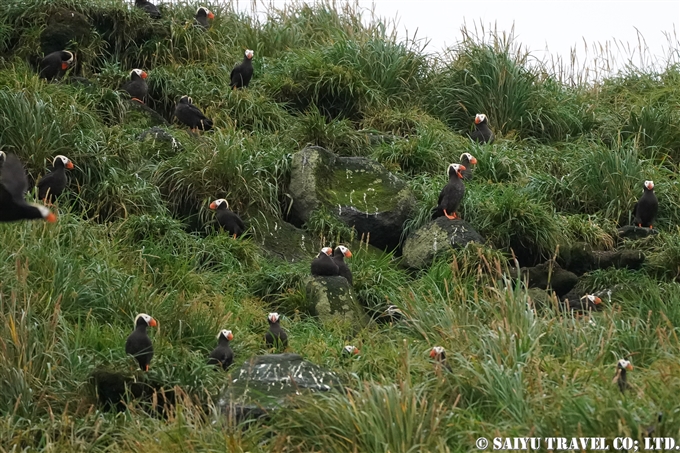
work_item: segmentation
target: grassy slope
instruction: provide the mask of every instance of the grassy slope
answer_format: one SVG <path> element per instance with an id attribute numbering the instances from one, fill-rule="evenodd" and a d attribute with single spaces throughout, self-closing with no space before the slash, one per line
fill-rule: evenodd
<path id="1" fill-rule="evenodd" d="M 496 37 L 488 42 L 470 37 L 444 56 L 427 55 L 417 42 L 398 42 L 378 23 L 363 25 L 356 10 L 295 5 L 260 24 L 221 5 L 207 5 L 217 16 L 208 32 L 186 25 L 197 5 L 164 8 L 160 24 L 111 0 L 40 2 L 14 1 L 0 15 L 0 93 L 0 146 L 19 156 L 36 179 L 55 154 L 65 154 L 76 162 L 69 193 L 59 201 L 59 224 L 25 223 L 0 225 L 0 451 L 225 451 L 351 451 L 387 452 L 468 450 L 479 435 L 528 435 L 641 436 L 641 428 L 665 412 L 665 436 L 679 437 L 680 419 L 674 411 L 679 381 L 680 269 L 680 188 L 676 179 L 680 142 L 678 110 L 680 67 L 671 66 L 661 75 L 633 71 L 593 87 L 568 87 L 546 72 L 526 65 L 529 57 L 509 39 Z M 350 340 L 340 326 L 323 325 L 295 310 L 305 303 L 300 281 L 309 264 L 288 264 L 265 257 L 254 238 L 235 241 L 214 232 L 207 204 L 221 196 L 259 228 L 281 216 L 291 154 L 308 142 L 325 146 L 340 154 L 373 156 L 408 180 L 419 200 L 419 209 L 407 226 L 410 231 L 425 223 L 444 180 L 444 169 L 465 150 L 480 161 L 461 214 L 501 249 L 520 243 L 548 257 L 560 246 L 579 239 L 602 249 L 610 248 L 617 224 L 626 224 L 644 179 L 654 179 L 661 204 L 657 236 L 639 244 L 649 255 L 642 271 L 602 270 L 584 277 L 596 288 L 622 287 L 592 325 L 550 309 L 536 314 L 526 309 L 529 296 L 521 285 L 500 278 L 508 254 L 475 247 L 454 253 L 419 274 L 406 274 L 391 257 L 357 252 L 351 262 L 357 291 L 368 304 L 389 300 L 411 315 L 413 321 L 396 327 L 368 327 Z M 211 402 L 227 379 L 203 365 L 219 329 L 232 328 L 237 364 L 261 351 L 268 310 L 283 310 L 292 350 L 345 376 L 354 390 L 349 396 L 318 396 L 268 423 L 243 430 L 212 415 Z M 97 367 L 131 367 L 122 347 L 137 312 L 151 313 L 161 326 L 152 333 L 156 351 L 151 374 L 193 394 L 167 421 L 137 411 L 113 416 L 92 410 L 87 377 Z M 40 82 L 28 63 L 40 52 L 39 32 L 51 10 L 61 6 L 84 13 L 97 24 L 99 32 L 78 46 L 79 73 L 95 83 L 88 87 Z M 194 138 L 175 125 L 169 129 L 181 147 L 135 139 L 147 126 L 116 90 L 133 66 L 148 70 L 152 107 L 168 119 L 177 98 L 186 93 L 215 121 L 217 131 Z M 255 77 L 248 90 L 230 91 L 228 73 L 245 48 L 255 49 Z M 476 112 L 486 112 L 499 138 L 492 147 L 470 144 L 463 136 Z M 312 236 L 349 239 L 352 233 L 320 213 L 308 227 Z M 631 358 L 633 390 L 622 396 L 611 381 L 617 359 Z M 446 347 L 453 372 L 443 375 L 434 372 L 426 351 L 435 344 Z M 348 341 L 362 348 L 362 356 L 347 364 L 340 360 L 340 349 Z M 368 133 L 394 135 L 391 142 L 369 146 Z"/>

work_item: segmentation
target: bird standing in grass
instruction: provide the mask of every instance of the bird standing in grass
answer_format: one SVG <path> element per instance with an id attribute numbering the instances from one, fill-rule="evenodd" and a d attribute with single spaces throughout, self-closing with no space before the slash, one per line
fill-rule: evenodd
<path id="1" fill-rule="evenodd" d="M 352 345 L 346 345 L 348 346 L 344 346 L 342 353 L 343 357 L 348 358 L 353 357 L 359 354 L 360 352 L 358 348 Z"/>
<path id="2" fill-rule="evenodd" d="M 191 97 L 185 95 L 181 97 L 177 105 L 174 113 L 176 118 L 182 123 L 190 127 L 192 132 L 196 132 L 198 129 L 206 131 L 211 130 L 213 126 L 213 122 L 204 115 L 199 108 L 194 105 Z"/>
<path id="3" fill-rule="evenodd" d="M 52 170 L 41 178 L 37 184 L 39 190 L 38 195 L 40 200 L 42 200 L 46 203 L 53 203 L 59 195 L 61 195 L 67 184 L 67 178 L 65 170 L 68 169 L 70 170 L 74 168 L 72 161 L 68 158 L 62 155 L 57 155 L 53 160 L 53 166 Z"/>
<path id="4" fill-rule="evenodd" d="M 278 313 L 274 312 L 268 314 L 269 330 L 265 336 L 265 340 L 267 348 L 287 348 L 288 342 L 288 336 L 287 334 L 280 325 L 280 318 Z"/>
<path id="5" fill-rule="evenodd" d="M 572 311 L 576 313 L 585 314 L 592 311 L 600 311 L 603 307 L 601 298 L 591 294 L 586 294 L 578 300 L 573 300 L 565 299 L 563 302 L 563 307 L 568 311 Z"/>
<path id="6" fill-rule="evenodd" d="M 313 259 L 311 263 L 311 275 L 316 276 L 335 276 L 339 275 L 339 271 L 338 266 L 332 257 L 333 251 L 332 247 L 323 247 L 315 259 Z"/>
<path id="7" fill-rule="evenodd" d="M 338 268 L 338 272 L 340 276 L 345 277 L 351 287 L 353 284 L 353 278 L 352 273 L 350 269 L 343 259 L 352 257 L 352 252 L 346 247 L 342 245 L 336 247 L 333 253 L 333 257 L 332 258 Z"/>
<path id="8" fill-rule="evenodd" d="M 475 130 L 470 134 L 470 138 L 475 141 L 483 144 L 486 143 L 491 143 L 495 140 L 495 136 L 489 127 L 487 118 L 485 114 L 477 114 L 474 121 L 475 125 Z"/>
<path id="9" fill-rule="evenodd" d="M 620 390 L 622 393 L 627 389 L 631 387 L 627 380 L 627 371 L 633 371 L 633 366 L 628 360 L 622 359 L 617 362 L 617 370 L 613 382 L 617 382 Z"/>
<path id="10" fill-rule="evenodd" d="M 444 348 L 440 346 L 434 346 L 430 351 L 429 355 L 434 361 L 438 370 L 441 366 L 449 371 L 453 371 L 449 365 L 446 360 L 446 353 Z"/>
<path id="11" fill-rule="evenodd" d="M 212 202 L 209 207 L 211 209 L 216 211 L 216 217 L 218 224 L 232 235 L 234 239 L 243 234 L 246 229 L 244 224 L 238 215 L 229 209 L 228 202 L 224 199 L 219 199 Z"/>
<path id="12" fill-rule="evenodd" d="M 53 52 L 44 57 L 39 64 L 39 76 L 47 80 L 52 80 L 60 76 L 70 67 L 74 60 L 74 56 L 72 52 L 63 50 L 65 51 L 59 51 Z"/>
<path id="13" fill-rule="evenodd" d="M 215 17 L 213 13 L 204 6 L 199 7 L 195 16 L 195 21 L 196 19 L 197 24 L 206 29 L 208 29 L 210 26 L 209 20 L 211 20 Z"/>
<path id="14" fill-rule="evenodd" d="M 229 344 L 233 337 L 232 330 L 221 330 L 217 336 L 218 344 L 209 355 L 208 361 L 208 365 L 217 365 L 222 367 L 225 371 L 232 365 L 234 356 L 233 352 Z"/>
<path id="15" fill-rule="evenodd" d="M 144 10 L 151 18 L 156 19 L 161 19 L 161 14 L 157 7 L 152 3 L 147 0 L 135 0 L 135 6 Z"/>
<path id="16" fill-rule="evenodd" d="M 658 200 L 654 192 L 654 185 L 653 181 L 649 180 L 644 182 L 643 189 L 643 194 L 635 205 L 633 211 L 635 218 L 634 223 L 639 227 L 648 227 L 652 230 L 654 221 L 658 212 Z"/>
<path id="17" fill-rule="evenodd" d="M 248 86 L 253 74 L 252 58 L 254 54 L 253 50 L 246 50 L 245 52 L 243 61 L 234 67 L 230 75 L 231 85 L 232 89 L 240 88 Z"/>
<path id="18" fill-rule="evenodd" d="M 0 174 L 0 222 L 9 222 L 23 220 L 43 219 L 51 223 L 56 222 L 57 218 L 47 207 L 26 202 L 25 195 L 28 188 L 28 181 L 23 166 L 19 160 L 15 155 L 11 154 L 5 156 L 4 162 Z"/>
<path id="19" fill-rule="evenodd" d="M 467 169 L 463 165 L 457 164 L 450 164 L 447 171 L 449 178 L 448 182 L 440 193 L 438 200 L 438 204 L 432 216 L 432 220 L 445 215 L 449 220 L 454 220 L 458 218 L 456 212 L 465 194 L 465 186 L 463 182 L 463 176 L 461 172 Z"/>
<path id="20" fill-rule="evenodd" d="M 136 329 L 127 337 L 125 348 L 126 353 L 135 357 L 138 362 L 140 369 L 148 372 L 150 363 L 154 354 L 152 342 L 147 333 L 147 327 L 157 327 L 157 321 L 147 314 L 141 313 L 136 316 L 134 324 Z"/>
<path id="21" fill-rule="evenodd" d="M 473 169 L 472 165 L 477 165 L 477 159 L 469 153 L 466 152 L 461 154 L 460 159 L 460 164 L 466 169 L 461 171 L 461 174 L 464 178 L 462 179 L 471 180 L 473 175 Z"/>
<path id="22" fill-rule="evenodd" d="M 130 73 L 130 80 L 125 83 L 121 88 L 130 95 L 132 99 L 143 104 L 148 92 L 148 86 L 145 79 L 149 76 L 146 72 L 140 69 L 133 69 Z"/>

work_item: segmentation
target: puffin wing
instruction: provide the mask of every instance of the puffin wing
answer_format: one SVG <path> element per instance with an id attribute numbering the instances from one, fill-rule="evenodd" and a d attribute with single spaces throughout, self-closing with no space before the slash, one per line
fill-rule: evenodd
<path id="1" fill-rule="evenodd" d="M 6 158 L 0 177 L 0 183 L 9 196 L 17 203 L 25 204 L 25 194 L 28 189 L 28 182 L 25 171 L 22 164 L 16 156 L 10 153 Z"/>

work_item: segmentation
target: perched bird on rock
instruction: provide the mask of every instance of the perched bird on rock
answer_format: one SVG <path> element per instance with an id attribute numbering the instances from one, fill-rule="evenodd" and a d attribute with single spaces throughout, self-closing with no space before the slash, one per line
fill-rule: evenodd
<path id="1" fill-rule="evenodd" d="M 242 235 L 246 228 L 242 220 L 237 214 L 230 210 L 228 202 L 224 199 L 219 199 L 212 202 L 209 207 L 211 209 L 216 211 L 216 218 L 220 227 L 229 232 L 229 234 L 233 235 L 234 239 Z"/>
<path id="2" fill-rule="evenodd" d="M 485 114 L 477 114 L 474 121 L 475 125 L 475 130 L 470 134 L 470 138 L 475 141 L 481 143 L 491 143 L 495 140 L 495 136 L 489 127 L 487 118 Z"/>
<path id="3" fill-rule="evenodd" d="M 353 280 L 352 273 L 348 266 L 343 259 L 352 257 L 352 252 L 346 247 L 342 245 L 335 248 L 332 259 L 338 267 L 339 275 L 346 278 L 351 287 L 353 284 Z"/>
<path id="4" fill-rule="evenodd" d="M 156 19 L 161 19 L 161 14 L 157 7 L 152 3 L 147 0 L 135 0 L 135 6 L 144 10 L 151 18 Z"/>
<path id="5" fill-rule="evenodd" d="M 268 314 L 269 330 L 265 336 L 265 340 L 267 348 L 277 347 L 277 348 L 281 347 L 285 349 L 288 344 L 288 337 L 287 333 L 283 330 L 279 323 L 280 323 L 280 318 L 278 313 L 274 312 Z"/>
<path id="6" fill-rule="evenodd" d="M 217 365 L 222 367 L 225 371 L 232 365 L 234 356 L 233 352 L 229 344 L 233 337 L 232 330 L 221 330 L 217 336 L 218 344 L 209 355 L 208 361 L 208 365 Z"/>
<path id="7" fill-rule="evenodd" d="M 44 57 L 39 64 L 39 76 L 47 80 L 52 80 L 62 75 L 72 64 L 74 60 L 74 56 L 72 52 L 63 50 L 65 51 L 59 51 L 53 52 Z"/>
<path id="8" fill-rule="evenodd" d="M 463 178 L 464 179 L 468 180 L 472 179 L 473 173 L 473 169 L 472 165 L 477 165 L 477 159 L 469 153 L 467 152 L 460 155 L 460 164 L 466 169 L 461 171 Z"/>
<path id="9" fill-rule="evenodd" d="M 25 195 L 28 189 L 28 182 L 24 168 L 18 158 L 15 155 L 11 154 L 5 156 L 4 162 L 0 174 L 0 222 L 9 222 L 23 220 L 43 219 L 51 223 L 56 222 L 57 218 L 47 207 L 40 205 L 26 202 Z"/>
<path id="10" fill-rule="evenodd" d="M 333 255 L 333 249 L 330 247 L 323 247 L 315 259 L 313 259 L 311 263 L 311 275 L 316 276 L 335 276 L 339 275 L 339 270 L 338 266 L 331 256 Z"/>
<path id="11" fill-rule="evenodd" d="M 134 331 L 130 334 L 126 341 L 125 349 L 126 353 L 134 356 L 138 362 L 140 369 L 148 372 L 150 363 L 154 354 L 152 342 L 147 333 L 147 327 L 157 327 L 157 322 L 152 317 L 145 313 L 141 313 L 136 316 L 134 323 L 135 327 Z"/>
<path id="12" fill-rule="evenodd" d="M 130 73 L 130 80 L 123 84 L 122 89 L 130 95 L 132 99 L 143 104 L 148 92 L 148 86 L 145 79 L 149 76 L 146 72 L 140 69 L 133 69 Z"/>
<path id="13" fill-rule="evenodd" d="M 613 382 L 617 382 L 619 387 L 620 391 L 623 392 L 630 387 L 627 380 L 627 371 L 633 371 L 633 366 L 628 360 L 622 359 L 617 362 L 617 370 Z"/>
<path id="14" fill-rule="evenodd" d="M 252 77 L 253 73 L 252 59 L 254 54 L 253 50 L 246 50 L 245 52 L 243 61 L 239 64 L 235 66 L 230 75 L 231 85 L 232 89 L 247 87 Z"/>
<path id="15" fill-rule="evenodd" d="M 201 26 L 206 29 L 210 27 L 209 19 L 210 21 L 215 17 L 213 13 L 204 6 L 199 7 L 195 16 L 196 22 Z"/>
<path id="16" fill-rule="evenodd" d="M 635 217 L 634 222 L 638 227 L 646 227 L 653 228 L 653 223 L 656 217 L 658 210 L 658 200 L 654 192 L 654 182 L 649 180 L 644 182 L 643 189 L 643 194 L 635 205 L 633 211 Z"/>
<path id="17" fill-rule="evenodd" d="M 458 218 L 456 212 L 465 194 L 465 186 L 463 182 L 463 176 L 461 172 L 467 169 L 463 165 L 457 164 L 450 164 L 447 171 L 449 178 L 448 182 L 440 193 L 438 200 L 438 204 L 432 216 L 432 220 L 445 215 L 449 220 L 454 220 Z"/>
<path id="18" fill-rule="evenodd" d="M 194 105 L 191 97 L 185 95 L 181 97 L 177 105 L 174 113 L 176 118 L 182 123 L 190 127 L 192 132 L 196 132 L 198 129 L 206 131 L 211 130 L 213 126 L 213 122 L 204 115 L 199 108 Z"/>
<path id="19" fill-rule="evenodd" d="M 68 169 L 70 170 L 74 168 L 72 161 L 63 155 L 57 155 L 53 160 L 53 166 L 52 170 L 41 178 L 37 184 L 39 190 L 38 197 L 46 203 L 53 203 L 59 195 L 61 195 L 67 184 L 67 178 L 65 170 Z"/>

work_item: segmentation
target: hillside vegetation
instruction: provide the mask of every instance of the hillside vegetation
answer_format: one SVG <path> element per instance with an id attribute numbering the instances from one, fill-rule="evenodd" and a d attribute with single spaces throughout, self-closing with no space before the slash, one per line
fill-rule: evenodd
<path id="1" fill-rule="evenodd" d="M 157 21 L 120 0 L 8 0 L 0 10 L 0 149 L 18 155 L 33 182 L 46 172 L 56 154 L 68 156 L 74 163 L 67 192 L 57 201 L 58 223 L 23 222 L 0 225 L 0 452 L 265 452 L 360 452 L 471 451 L 478 436 L 554 436 L 641 437 L 663 411 L 663 436 L 680 438 L 677 396 L 680 392 L 680 184 L 677 177 L 680 152 L 680 65 L 670 63 L 660 74 L 631 69 L 591 85 L 573 86 L 535 62 L 511 36 L 464 34 L 460 44 L 441 55 L 430 54 L 422 41 L 398 41 L 390 28 L 350 6 L 294 4 L 259 21 L 224 4 L 204 4 L 216 15 L 208 31 L 192 25 L 198 4 L 159 5 L 163 18 Z M 426 224 L 446 179 L 446 167 L 470 151 L 479 161 L 459 213 L 490 242 L 451 252 L 420 272 L 407 271 L 399 265 L 399 251 L 381 253 L 359 243 L 357 234 L 322 211 L 304 227 L 317 246 L 352 242 L 354 287 L 364 305 L 390 302 L 407 314 L 408 322 L 369 326 L 356 333 L 306 315 L 304 279 L 313 255 L 293 263 L 275 257 L 262 246 L 264 234 L 286 220 L 291 156 L 310 143 L 342 155 L 372 157 L 409 183 L 419 204 L 405 227 L 405 235 Z M 341 375 L 349 391 L 304 396 L 266 420 L 244 424 L 220 415 L 215 404 L 228 378 L 205 364 L 220 329 L 234 331 L 235 366 L 263 351 L 268 311 L 282 312 L 292 351 Z M 603 310 L 585 321 L 551 306 L 535 312 L 524 282 L 507 278 L 514 248 L 527 250 L 533 263 L 548 259 L 569 243 L 584 242 L 599 250 L 613 249 L 619 226 L 632 224 L 632 208 L 646 180 L 653 180 L 660 206 L 655 235 L 621 246 L 643 250 L 647 259 L 640 270 L 611 269 L 589 272 L 580 279 L 598 290 L 616 289 Z M 137 405 L 117 414 L 99 410 L 89 379 L 95 369 L 133 369 L 123 347 L 137 312 L 151 314 L 160 325 L 151 331 L 155 354 L 149 376 L 180 388 L 185 396 L 166 417 L 151 416 Z M 156 123 L 119 90 L 133 67 L 148 71 L 149 106 L 169 122 L 179 97 L 188 94 L 214 123 L 215 130 L 195 135 L 175 121 L 166 128 L 177 144 L 137 137 Z M 68 46 L 78 61 L 70 73 L 92 83 L 40 80 L 35 65 L 59 39 L 41 34 L 58 11 L 79 12 L 93 26 Z M 209 202 L 224 197 L 250 226 L 250 236 L 235 239 L 217 229 Z M 231 90 L 229 74 L 246 49 L 254 49 L 254 77 L 247 89 Z M 491 146 L 472 143 L 467 137 L 476 113 L 486 113 L 497 138 Z M 619 358 L 629 359 L 636 368 L 627 375 L 632 388 L 622 394 L 612 381 Z M 451 371 L 436 368 L 427 354 L 434 345 L 445 346 Z M 348 343 L 360 347 L 361 356 L 343 362 L 340 350 Z"/>

